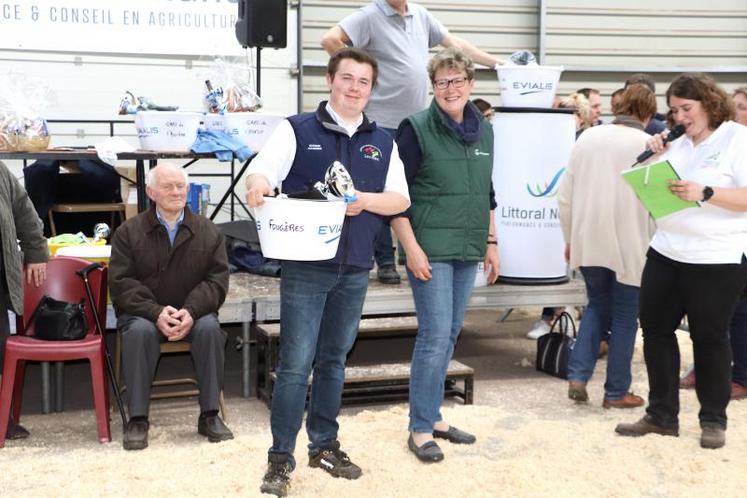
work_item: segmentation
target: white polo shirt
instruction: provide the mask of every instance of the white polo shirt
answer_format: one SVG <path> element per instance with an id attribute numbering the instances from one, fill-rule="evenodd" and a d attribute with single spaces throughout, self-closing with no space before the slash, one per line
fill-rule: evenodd
<path id="1" fill-rule="evenodd" d="M 739 263 L 747 248 L 747 212 L 739 212 L 725 209 L 704 201 L 699 208 L 689 208 L 661 218 L 657 222 L 657 230 L 651 242 L 651 247 L 668 258 L 685 263 L 710 264 Z M 688 136 L 684 136 L 674 141 L 660 159 L 668 159 L 682 179 L 696 182 L 704 186 L 732 188 L 747 186 L 747 127 L 727 120 L 712 135 L 698 145 L 694 145 Z"/>

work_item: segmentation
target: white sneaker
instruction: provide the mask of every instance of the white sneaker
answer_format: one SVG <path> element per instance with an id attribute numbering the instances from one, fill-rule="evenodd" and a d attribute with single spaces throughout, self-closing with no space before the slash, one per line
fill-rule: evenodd
<path id="1" fill-rule="evenodd" d="M 527 338 L 535 340 L 541 336 L 546 334 L 550 332 L 550 324 L 549 324 L 543 320 L 538 320 L 534 325 L 532 329 L 527 333 Z"/>

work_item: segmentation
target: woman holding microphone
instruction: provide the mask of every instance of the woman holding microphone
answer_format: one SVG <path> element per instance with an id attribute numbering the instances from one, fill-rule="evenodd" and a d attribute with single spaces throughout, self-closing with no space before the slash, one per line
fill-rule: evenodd
<path id="1" fill-rule="evenodd" d="M 659 155 L 655 160 L 669 160 L 683 180 L 671 182 L 670 191 L 683 200 L 700 202 L 700 207 L 688 208 L 658 219 L 656 232 L 651 242 L 642 276 L 640 299 L 640 320 L 643 331 L 644 353 L 649 379 L 649 396 L 647 414 L 636 423 L 620 424 L 614 429 L 622 436 L 642 436 L 652 433 L 678 437 L 679 392 L 678 381 L 680 357 L 675 331 L 683 317 L 687 314 L 692 339 L 697 380 L 696 392 L 701 406 L 699 417 L 702 432 L 700 443 L 703 448 L 719 448 L 724 445 L 727 422 L 726 408 L 729 402 L 732 351 L 729 342 L 729 321 L 747 281 L 747 154 L 747 128 L 733 122 L 734 108 L 732 100 L 710 76 L 700 73 L 686 73 L 676 77 L 665 95 L 675 123 L 685 126 L 685 135 L 665 145 L 666 132 L 650 138 L 647 146 Z"/>

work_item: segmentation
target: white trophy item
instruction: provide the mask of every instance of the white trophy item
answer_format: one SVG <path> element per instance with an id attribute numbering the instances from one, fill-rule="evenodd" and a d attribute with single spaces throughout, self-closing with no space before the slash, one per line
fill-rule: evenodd
<path id="1" fill-rule="evenodd" d="M 93 242 L 95 243 L 100 240 L 105 239 L 110 235 L 111 231 L 109 226 L 105 223 L 99 223 L 94 226 L 93 231 L 94 235 Z"/>
<path id="2" fill-rule="evenodd" d="M 327 169 L 325 175 L 325 181 L 329 189 L 330 193 L 338 197 L 342 197 L 345 202 L 355 202 L 357 198 L 352 178 L 343 164 L 338 161 L 334 161 Z"/>

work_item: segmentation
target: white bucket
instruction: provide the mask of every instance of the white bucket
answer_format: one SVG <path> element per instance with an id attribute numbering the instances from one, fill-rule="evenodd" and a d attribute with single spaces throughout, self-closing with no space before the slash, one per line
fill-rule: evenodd
<path id="1" fill-rule="evenodd" d="M 223 126 L 222 131 L 246 145 L 254 152 L 259 152 L 267 139 L 277 126 L 285 117 L 281 115 L 255 112 L 242 112 L 240 113 L 227 113 L 222 116 Z M 210 129 L 211 124 L 215 130 L 215 124 L 206 120 L 206 128 Z"/>
<path id="2" fill-rule="evenodd" d="M 487 275 L 485 273 L 485 267 L 484 262 L 479 262 L 477 266 L 474 285 L 475 288 L 484 287 L 488 285 L 487 279 Z"/>
<path id="3" fill-rule="evenodd" d="M 154 151 L 189 151 L 197 138 L 197 133 L 202 117 L 202 113 L 188 112 L 150 111 L 140 111 L 135 116 L 135 124 L 140 142 L 140 149 Z"/>
<path id="4" fill-rule="evenodd" d="M 509 107 L 551 108 L 563 67 L 524 65 L 504 65 L 498 67 L 497 72 L 500 83 L 502 106 Z"/>
<path id="5" fill-rule="evenodd" d="M 333 201 L 280 198 L 265 198 L 263 205 L 253 210 L 263 255 L 267 258 L 302 261 L 319 261 L 332 259 L 336 254 L 345 215 L 346 205 L 341 201 Z"/>
<path id="6" fill-rule="evenodd" d="M 57 256 L 70 256 L 101 263 L 108 263 L 111 255 L 111 245 L 92 245 L 85 244 L 81 245 L 60 247 L 55 254 Z"/>

